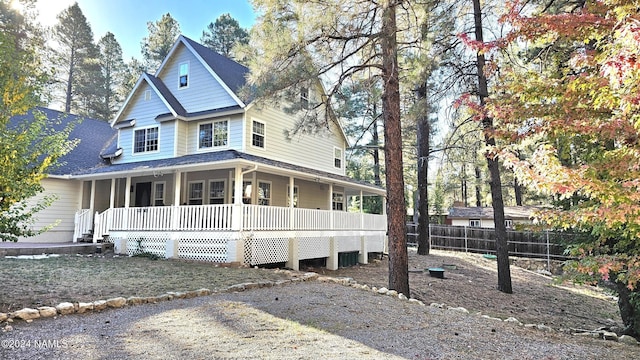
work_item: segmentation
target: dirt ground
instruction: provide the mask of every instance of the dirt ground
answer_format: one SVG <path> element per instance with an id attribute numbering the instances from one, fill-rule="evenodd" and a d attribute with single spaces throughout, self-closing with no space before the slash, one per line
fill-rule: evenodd
<path id="1" fill-rule="evenodd" d="M 497 273 L 495 260 L 486 259 L 479 254 L 434 251 L 428 256 L 417 255 L 415 249 L 409 249 L 409 283 L 411 296 L 428 304 L 435 303 L 443 303 L 448 306 L 465 308 L 472 312 L 476 312 L 504 319 L 514 317 L 523 323 L 542 324 L 558 329 L 581 329 L 592 330 L 605 326 L 622 325 L 616 301 L 602 289 L 589 286 L 579 286 L 569 283 L 557 284 L 552 278 L 511 265 L 513 294 L 505 294 L 497 291 Z M 321 268 L 311 267 L 304 269 L 326 275 L 350 277 L 359 283 L 379 287 L 388 287 L 388 257 L 384 256 L 382 260 L 374 260 L 367 264 L 331 271 Z M 425 269 L 446 266 L 443 279 L 431 277 Z"/>

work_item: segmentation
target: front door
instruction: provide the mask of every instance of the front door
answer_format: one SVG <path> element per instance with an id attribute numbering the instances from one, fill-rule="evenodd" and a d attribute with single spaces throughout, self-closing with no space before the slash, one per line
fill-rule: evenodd
<path id="1" fill-rule="evenodd" d="M 136 186 L 135 203 L 135 207 L 147 207 L 151 205 L 151 192 L 152 182 L 145 182 L 143 183 L 137 183 Z"/>

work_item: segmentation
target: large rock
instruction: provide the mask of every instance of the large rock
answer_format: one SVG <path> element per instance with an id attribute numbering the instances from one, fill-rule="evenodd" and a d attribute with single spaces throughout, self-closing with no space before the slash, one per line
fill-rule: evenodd
<path id="1" fill-rule="evenodd" d="M 107 304 L 106 300 L 99 300 L 93 302 L 94 308 L 95 311 L 103 310 L 107 308 Z"/>
<path id="2" fill-rule="evenodd" d="M 602 335 L 604 339 L 604 340 L 617 341 L 618 341 L 618 337 L 616 333 L 608 331 L 603 331 Z"/>
<path id="3" fill-rule="evenodd" d="M 24 320 L 30 320 L 35 319 L 40 317 L 40 313 L 37 309 L 27 308 L 23 308 L 23 309 L 13 312 L 13 316 L 14 318 L 18 318 Z"/>
<path id="4" fill-rule="evenodd" d="M 637 340 L 631 336 L 627 335 L 623 335 L 618 338 L 618 342 L 630 345 L 633 345 L 638 346 L 639 344 Z"/>
<path id="5" fill-rule="evenodd" d="M 120 308 L 126 305 L 127 301 L 124 297 L 115 297 L 117 298 L 113 298 L 106 300 L 106 304 L 108 307 L 115 308 Z"/>
<path id="6" fill-rule="evenodd" d="M 71 314 L 75 312 L 75 308 L 73 304 L 68 302 L 64 302 L 62 303 L 61 303 L 56 306 L 56 311 L 57 309 L 58 313 L 65 315 L 66 314 Z"/>
<path id="7" fill-rule="evenodd" d="M 44 307 L 38 307 L 38 310 L 40 314 L 40 317 L 45 318 L 49 317 L 53 317 L 57 315 L 57 309 L 54 307 L 46 306 L 42 306 Z"/>
<path id="8" fill-rule="evenodd" d="M 0 322 L 2 322 L 8 319 L 8 314 L 0 312 Z"/>
<path id="9" fill-rule="evenodd" d="M 90 311 L 94 309 L 94 303 L 90 303 L 80 302 L 78 303 L 77 312 L 80 313 L 84 313 L 88 311 Z"/>

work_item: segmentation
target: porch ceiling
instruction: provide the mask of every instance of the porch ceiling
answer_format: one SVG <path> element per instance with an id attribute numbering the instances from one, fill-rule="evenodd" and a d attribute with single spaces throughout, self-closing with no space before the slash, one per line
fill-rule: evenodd
<path id="1" fill-rule="evenodd" d="M 188 155 L 180 157 L 122 164 L 106 164 L 79 172 L 70 177 L 81 180 L 101 180 L 115 178 L 121 178 L 129 176 L 146 176 L 161 173 L 165 174 L 179 172 L 187 172 L 233 168 L 240 166 L 248 168 L 258 164 L 258 171 L 266 171 L 273 174 L 326 184 L 332 184 L 344 187 L 347 195 L 359 195 L 361 190 L 365 196 L 379 195 L 383 197 L 386 193 L 384 188 L 344 176 L 248 154 L 232 150 L 225 150 L 216 152 Z"/>

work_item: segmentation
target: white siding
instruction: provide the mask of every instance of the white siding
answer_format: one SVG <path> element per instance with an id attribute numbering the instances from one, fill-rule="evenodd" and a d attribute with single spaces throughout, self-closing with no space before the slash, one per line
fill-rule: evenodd
<path id="1" fill-rule="evenodd" d="M 159 77 L 182 105 L 187 112 L 195 112 L 232 106 L 237 105 L 235 101 L 215 79 L 208 71 L 186 47 L 181 44 L 176 50 L 171 58 L 165 65 L 162 72 Z M 180 64 L 185 62 L 189 64 L 188 86 L 183 88 L 179 88 L 179 68 Z"/>
<path id="2" fill-rule="evenodd" d="M 345 162 L 343 156 L 342 169 L 334 168 L 334 147 L 338 147 L 344 151 L 346 144 L 339 128 L 332 123 L 330 131 L 314 135 L 296 135 L 291 141 L 285 138 L 284 131 L 292 128 L 295 121 L 294 117 L 282 111 L 269 108 L 259 109 L 253 106 L 246 114 L 246 125 L 247 129 L 245 134 L 246 152 L 276 160 L 333 173 L 345 175 Z M 265 123 L 265 148 L 263 149 L 252 146 L 252 124 L 253 120 Z"/>
<path id="3" fill-rule="evenodd" d="M 119 130 L 119 142 L 118 146 L 123 149 L 123 155 L 114 161 L 114 163 L 126 163 L 173 157 L 174 153 L 174 145 L 175 127 L 173 121 L 167 121 L 160 123 L 155 120 L 156 116 L 170 111 L 156 93 L 152 91 L 150 100 L 144 100 L 144 92 L 151 88 L 146 84 L 140 86 L 138 91 L 131 101 L 128 109 L 122 115 L 122 119 L 135 119 L 136 123 L 134 127 L 127 128 Z M 159 126 L 159 142 L 158 151 L 133 154 L 133 141 L 134 131 L 144 128 L 152 127 Z"/>
<path id="4" fill-rule="evenodd" d="M 78 181 L 46 178 L 42 180 L 42 184 L 45 190 L 42 194 L 37 195 L 32 201 L 37 201 L 46 195 L 53 194 L 57 195 L 58 199 L 49 207 L 36 214 L 33 228 L 37 230 L 41 229 L 45 226 L 59 222 L 53 229 L 49 231 L 34 237 L 20 238 L 19 241 L 24 242 L 73 242 L 74 222 L 76 211 L 80 209 L 81 201 L 79 190 L 82 186 L 82 182 Z"/>

